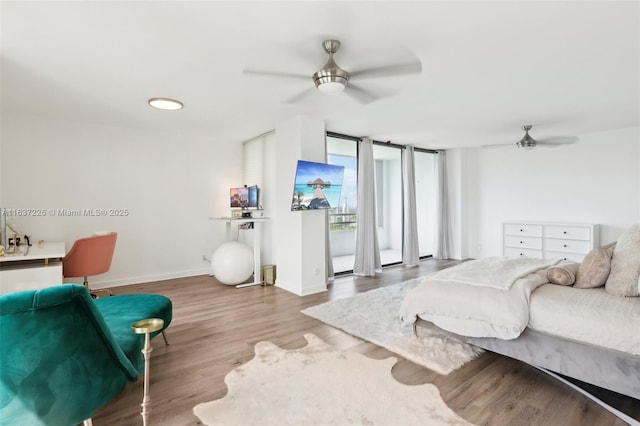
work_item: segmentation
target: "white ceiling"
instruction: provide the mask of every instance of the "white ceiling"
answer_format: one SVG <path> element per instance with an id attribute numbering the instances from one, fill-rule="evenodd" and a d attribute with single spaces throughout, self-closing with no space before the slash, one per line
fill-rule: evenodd
<path id="1" fill-rule="evenodd" d="M 181 132 L 208 132 L 216 143 L 237 143 L 274 128 L 277 122 L 301 113 L 323 117 L 328 130 L 428 148 L 442 148 L 516 142 L 521 136 L 520 125 L 534 124 L 533 137 L 572 136 L 608 129 L 640 125 L 640 3 L 636 1 L 440 2 L 315 2 L 69 1 L 32 2 L 1 1 L 2 110 L 134 128 Z M 325 95 L 318 93 L 294 104 L 285 101 L 313 85 L 310 75 L 327 61 L 320 43 L 327 38 L 338 38 L 343 44 L 335 59 L 346 71 L 421 59 L 422 75 L 357 81 L 359 86 L 387 96 L 363 105 L 345 94 Z M 186 104 L 180 112 L 156 111 L 146 105 L 147 98 L 159 96 L 178 98 Z M 308 74 L 309 80 L 243 76 L 243 68 Z"/>

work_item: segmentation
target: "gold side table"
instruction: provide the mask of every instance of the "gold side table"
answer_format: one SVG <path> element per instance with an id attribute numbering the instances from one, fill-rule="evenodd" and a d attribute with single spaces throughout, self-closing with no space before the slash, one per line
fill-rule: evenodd
<path id="1" fill-rule="evenodd" d="M 144 346 L 141 352 L 143 353 L 145 366 L 144 371 L 143 401 L 141 405 L 142 409 L 141 413 L 143 420 L 143 426 L 147 426 L 149 413 L 151 412 L 151 400 L 149 396 L 149 362 L 150 354 L 153 349 L 150 343 L 150 333 L 161 330 L 164 325 L 164 320 L 157 318 L 151 318 L 138 321 L 131 325 L 133 331 L 137 334 L 145 334 L 145 339 Z"/>

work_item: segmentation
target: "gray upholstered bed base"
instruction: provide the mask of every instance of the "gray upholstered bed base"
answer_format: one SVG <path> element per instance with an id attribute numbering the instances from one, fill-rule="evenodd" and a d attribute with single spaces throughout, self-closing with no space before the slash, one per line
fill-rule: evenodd
<path id="1" fill-rule="evenodd" d="M 524 362 L 539 367 L 601 387 L 640 400 L 640 357 L 618 351 L 557 337 L 527 328 L 516 340 L 503 340 L 495 338 L 483 338 L 461 337 L 471 344 Z M 419 319 L 415 325 L 419 327 L 423 320 Z"/>
<path id="2" fill-rule="evenodd" d="M 635 398 L 640 400 L 640 357 L 622 352 L 575 341 L 564 339 L 527 328 L 516 340 L 504 340 L 493 338 L 466 338 L 469 343 L 497 353 L 517 359 L 532 365 L 546 369 L 607 389 Z"/>

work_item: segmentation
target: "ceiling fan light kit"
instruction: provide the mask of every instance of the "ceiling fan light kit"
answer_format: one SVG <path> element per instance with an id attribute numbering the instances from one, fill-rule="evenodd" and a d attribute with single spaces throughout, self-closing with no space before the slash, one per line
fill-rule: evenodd
<path id="1" fill-rule="evenodd" d="M 349 73 L 338 66 L 333 58 L 333 54 L 338 50 L 341 44 L 338 40 L 327 40 L 323 42 L 323 47 L 326 53 L 329 54 L 329 59 L 322 69 L 313 74 L 314 83 L 318 90 L 324 93 L 333 93 L 340 92 L 344 90 L 349 80 Z"/>

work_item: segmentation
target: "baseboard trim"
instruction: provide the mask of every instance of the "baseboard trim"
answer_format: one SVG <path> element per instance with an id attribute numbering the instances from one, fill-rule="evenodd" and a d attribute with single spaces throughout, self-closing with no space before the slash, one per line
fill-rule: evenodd
<path id="1" fill-rule="evenodd" d="M 125 278 L 113 280 L 97 281 L 90 280 L 90 287 L 93 289 L 98 289 L 123 286 L 127 285 L 152 282 L 159 281 L 203 275 L 208 275 L 212 269 L 208 268 L 205 268 L 203 269 L 199 269 L 175 272 L 149 275 Z M 68 280 L 67 282 L 75 282 L 72 280 Z"/>
<path id="2" fill-rule="evenodd" d="M 302 289 L 296 286 L 288 286 L 280 281 L 279 283 L 277 278 L 275 286 L 282 289 L 294 294 L 298 296 L 305 296 L 322 292 L 327 291 L 327 283 L 317 285 L 312 287 L 302 288 Z"/>

